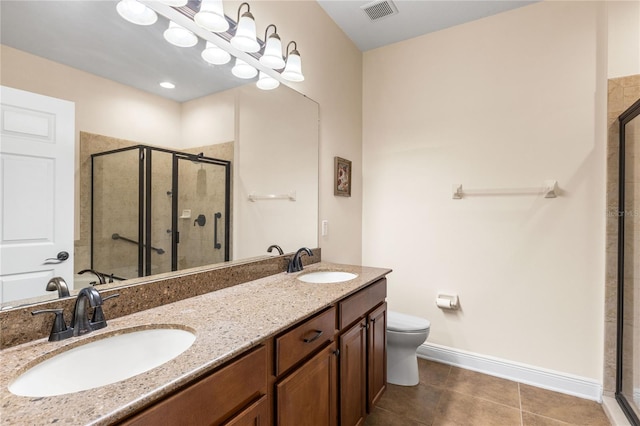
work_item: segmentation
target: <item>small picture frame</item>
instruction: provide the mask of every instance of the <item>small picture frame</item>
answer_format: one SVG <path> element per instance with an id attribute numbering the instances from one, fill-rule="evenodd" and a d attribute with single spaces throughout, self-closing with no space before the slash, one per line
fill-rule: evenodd
<path id="1" fill-rule="evenodd" d="M 340 157 L 334 157 L 334 196 L 340 196 L 351 197 L 352 162 Z"/>

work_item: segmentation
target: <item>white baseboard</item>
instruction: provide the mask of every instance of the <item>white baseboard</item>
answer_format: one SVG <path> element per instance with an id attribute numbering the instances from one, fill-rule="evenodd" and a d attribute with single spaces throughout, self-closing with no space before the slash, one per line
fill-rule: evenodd
<path id="1" fill-rule="evenodd" d="M 592 379 L 582 377 L 493 357 L 469 352 L 427 342 L 419 347 L 417 353 L 419 357 L 470 370 L 476 371 L 485 374 L 499 377 L 522 383 L 595 401 L 602 402 L 603 385 Z"/>

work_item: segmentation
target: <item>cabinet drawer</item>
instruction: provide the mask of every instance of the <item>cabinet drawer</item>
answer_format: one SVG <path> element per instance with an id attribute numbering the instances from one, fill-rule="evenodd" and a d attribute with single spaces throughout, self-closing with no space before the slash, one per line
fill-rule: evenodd
<path id="1" fill-rule="evenodd" d="M 276 354 L 276 376 L 280 375 L 318 348 L 322 346 L 327 342 L 333 339 L 335 333 L 336 317 L 336 312 L 335 307 L 331 307 L 330 309 L 307 320 L 281 336 L 276 338 L 275 342 Z"/>
<path id="2" fill-rule="evenodd" d="M 127 425 L 197 424 L 217 425 L 242 409 L 250 403 L 266 393 L 267 389 L 267 352 L 264 345 L 201 380 L 150 407 L 123 423 Z"/>
<path id="3" fill-rule="evenodd" d="M 339 314 L 339 329 L 343 329 L 362 317 L 368 312 L 386 299 L 386 277 L 345 299 L 338 304 Z"/>

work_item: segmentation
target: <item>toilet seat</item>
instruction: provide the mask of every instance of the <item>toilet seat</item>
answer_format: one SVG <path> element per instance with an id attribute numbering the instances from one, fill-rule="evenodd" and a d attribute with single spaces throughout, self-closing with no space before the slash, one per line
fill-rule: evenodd
<path id="1" fill-rule="evenodd" d="M 431 322 L 425 319 L 393 311 L 387 311 L 387 331 L 404 332 L 420 332 L 429 330 Z"/>

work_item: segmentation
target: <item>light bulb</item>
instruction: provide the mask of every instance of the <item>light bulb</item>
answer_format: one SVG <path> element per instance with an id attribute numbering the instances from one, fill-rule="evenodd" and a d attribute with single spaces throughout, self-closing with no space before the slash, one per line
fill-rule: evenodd
<path id="1" fill-rule="evenodd" d="M 227 52 L 209 41 L 207 41 L 205 49 L 201 53 L 202 58 L 207 62 L 214 65 L 222 65 L 228 63 L 231 59 L 231 55 Z"/>
<path id="2" fill-rule="evenodd" d="M 226 32 L 229 28 L 229 24 L 224 14 L 222 0 L 202 0 L 199 11 L 194 16 L 194 21 L 201 27 L 213 32 Z"/>
<path id="3" fill-rule="evenodd" d="M 117 11 L 120 16 L 130 22 L 139 25 L 145 25 L 145 26 L 154 24 L 157 20 L 157 14 L 145 5 L 136 0 L 121 0 L 116 6 Z"/>
<path id="4" fill-rule="evenodd" d="M 164 38 L 170 43 L 176 46 L 181 47 L 191 47 L 197 44 L 198 40 L 197 36 L 190 31 L 183 27 L 177 24 L 172 21 L 170 21 L 168 29 L 164 33 Z"/>
<path id="5" fill-rule="evenodd" d="M 232 69 L 232 74 L 239 78 L 246 79 L 250 79 L 256 76 L 258 73 L 257 69 L 237 57 L 234 67 Z"/>
<path id="6" fill-rule="evenodd" d="M 274 78 L 265 73 L 260 71 L 258 80 L 256 84 L 259 89 L 266 90 L 272 90 L 276 88 L 280 85 L 280 82 Z"/>
<path id="7" fill-rule="evenodd" d="M 256 38 L 256 30 L 255 21 L 251 13 L 247 12 L 242 15 L 237 26 L 236 32 L 234 36 L 230 41 L 231 45 L 240 50 L 249 53 L 254 53 L 260 51 L 260 46 Z"/>
<path id="8" fill-rule="evenodd" d="M 285 67 L 285 62 L 282 56 L 282 46 L 280 38 L 277 34 L 274 33 L 269 36 L 266 43 L 263 56 L 259 60 L 260 63 L 270 68 L 275 69 L 281 69 Z"/>
<path id="9" fill-rule="evenodd" d="M 304 81 L 304 77 L 302 73 L 301 66 L 301 60 L 299 54 L 297 50 L 293 50 L 287 57 L 285 69 L 282 73 L 282 77 L 290 81 L 295 82 L 299 82 Z"/>

